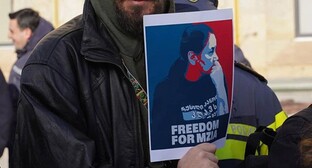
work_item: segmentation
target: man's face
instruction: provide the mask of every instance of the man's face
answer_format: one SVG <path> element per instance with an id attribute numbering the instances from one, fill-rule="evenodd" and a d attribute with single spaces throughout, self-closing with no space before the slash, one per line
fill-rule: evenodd
<path id="1" fill-rule="evenodd" d="M 143 15 L 153 14 L 160 13 L 164 13 L 165 8 L 165 4 L 168 0 L 115 0 L 116 8 L 117 15 L 119 23 L 121 24 L 121 27 L 125 28 L 125 30 L 135 36 L 140 35 L 142 35 L 143 31 Z"/>
<path id="2" fill-rule="evenodd" d="M 11 19 L 9 22 L 9 31 L 8 36 L 12 41 L 17 51 L 18 50 L 23 49 L 27 43 L 30 36 L 29 32 L 30 30 L 31 29 L 27 28 L 23 30 L 22 31 L 19 27 L 16 19 Z"/>

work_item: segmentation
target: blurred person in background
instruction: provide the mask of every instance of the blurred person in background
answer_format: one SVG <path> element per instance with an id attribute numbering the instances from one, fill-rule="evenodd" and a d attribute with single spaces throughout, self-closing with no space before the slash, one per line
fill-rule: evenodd
<path id="1" fill-rule="evenodd" d="M 16 118 L 17 104 L 19 96 L 20 90 L 20 81 L 23 67 L 29 58 L 32 51 L 35 47 L 38 42 L 47 34 L 54 29 L 53 25 L 48 21 L 41 17 L 38 12 L 30 8 L 25 8 L 8 14 L 9 18 L 9 29 L 8 36 L 12 41 L 15 47 L 15 51 L 17 54 L 17 60 L 13 65 L 10 73 L 8 82 L 9 86 L 9 89 L 13 106 L 14 115 L 13 119 L 12 138 L 13 140 L 14 136 L 13 132 L 15 129 Z M 11 151 L 11 147 L 9 147 L 9 151 Z M 11 155 L 12 151 L 8 153 Z M 10 141 L 11 144 L 13 141 Z"/>
<path id="2" fill-rule="evenodd" d="M 242 50 L 238 46 L 234 45 L 234 58 L 235 62 L 234 71 L 233 101 L 230 121 L 227 132 L 227 139 L 224 147 L 216 150 L 216 155 L 219 160 L 218 165 L 225 168 L 229 167 L 234 168 L 240 166 L 244 159 L 246 145 L 248 136 L 256 130 L 260 126 L 267 126 L 275 130 L 280 127 L 287 117 L 286 113 L 282 109 L 280 102 L 275 94 L 267 84 L 267 80 L 261 75 L 252 69 L 250 63 L 243 54 Z M 200 0 L 192 3 L 190 0 L 175 0 L 176 12 L 185 12 L 207 10 L 216 10 L 218 5 L 218 0 Z M 263 144 L 260 153 L 267 155 L 268 153 L 267 149 Z"/>
<path id="3" fill-rule="evenodd" d="M 289 117 L 284 123 L 278 131 L 271 146 L 268 158 L 268 167 L 271 168 L 311 168 L 312 166 L 312 103 L 311 105 L 295 114 Z"/>
<path id="4" fill-rule="evenodd" d="M 15 12 L 9 13 L 9 31 L 8 36 L 12 41 L 15 47 L 15 50 L 17 54 L 17 59 L 12 68 L 10 74 L 8 82 L 10 85 L 11 94 L 14 101 L 14 105 L 16 104 L 18 96 L 18 92 L 20 91 L 20 81 L 22 70 L 32 51 L 38 42 L 48 33 L 54 29 L 51 23 L 46 20 L 40 16 L 38 12 L 30 8 L 25 8 Z"/>

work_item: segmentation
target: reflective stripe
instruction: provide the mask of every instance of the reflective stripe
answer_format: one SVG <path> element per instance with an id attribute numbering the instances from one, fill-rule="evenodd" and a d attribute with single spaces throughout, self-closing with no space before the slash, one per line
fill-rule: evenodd
<path id="1" fill-rule="evenodd" d="M 219 160 L 223 160 L 232 159 L 243 160 L 244 158 L 245 151 L 246 145 L 246 141 L 242 140 L 243 139 L 238 136 L 244 137 L 248 137 L 250 134 L 255 132 L 256 128 L 256 127 L 244 124 L 230 123 L 227 130 L 227 134 L 230 135 L 236 135 L 234 136 L 228 136 L 228 138 L 230 137 L 234 137 L 226 140 L 225 145 L 221 148 L 217 150 L 216 155 L 217 156 Z M 274 122 L 267 127 L 274 129 L 272 130 L 275 130 L 280 127 L 287 118 L 286 112 L 282 111 L 275 115 L 275 122 Z M 268 148 L 265 144 L 261 144 L 260 155 L 267 155 L 268 153 Z"/>
<path id="2" fill-rule="evenodd" d="M 268 126 L 266 127 L 271 128 L 275 131 L 282 125 L 287 118 L 287 116 L 285 112 L 283 111 L 279 112 L 279 113 L 275 115 L 275 122 L 274 122 Z M 268 146 L 264 144 L 261 144 L 260 147 L 260 155 L 268 155 Z"/>
<path id="3" fill-rule="evenodd" d="M 230 123 L 227 130 L 227 134 L 239 135 L 248 137 L 250 134 L 255 132 L 256 128 L 256 127 L 248 125 L 243 124 L 231 123 Z"/>
<path id="4" fill-rule="evenodd" d="M 268 128 L 271 128 L 276 131 L 284 122 L 287 118 L 288 118 L 286 113 L 283 111 L 279 112 L 279 113 L 275 115 L 275 122 L 269 125 Z"/>
<path id="5" fill-rule="evenodd" d="M 13 71 L 19 75 L 23 74 L 22 73 L 22 68 L 17 67 L 19 66 L 14 65 L 12 69 L 13 69 Z"/>
<path id="6" fill-rule="evenodd" d="M 268 152 L 268 146 L 266 145 L 261 142 L 260 145 L 260 155 L 268 155 L 269 150 Z"/>
<path id="7" fill-rule="evenodd" d="M 243 160 L 246 146 L 246 140 L 248 136 L 256 130 L 256 127 L 244 124 L 230 123 L 227 130 L 228 138 L 230 137 L 234 137 L 231 139 L 227 139 L 224 146 L 221 148 L 217 150 L 216 155 L 217 156 L 219 160 L 234 159 Z M 229 136 L 231 135 L 236 135 L 234 136 Z M 244 138 L 239 138 L 241 137 L 246 137 Z"/>
<path id="8" fill-rule="evenodd" d="M 216 156 L 217 156 L 219 160 L 234 159 L 242 160 L 244 159 L 244 155 L 246 146 L 246 142 L 244 141 L 235 140 L 231 139 L 227 139 L 224 146 L 216 151 Z"/>

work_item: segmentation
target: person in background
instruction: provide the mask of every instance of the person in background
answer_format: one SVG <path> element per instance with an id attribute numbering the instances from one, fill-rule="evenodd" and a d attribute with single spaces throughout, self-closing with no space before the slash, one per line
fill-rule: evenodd
<path id="1" fill-rule="evenodd" d="M 2 156 L 4 148 L 7 147 L 9 142 L 11 133 L 13 117 L 13 108 L 12 103 L 10 98 L 8 86 L 6 81 L 0 68 L 0 157 Z"/>
<path id="2" fill-rule="evenodd" d="M 13 118 L 12 139 L 14 139 L 14 133 L 16 122 L 16 118 L 17 104 L 19 96 L 20 90 L 20 81 L 23 67 L 29 58 L 32 51 L 36 45 L 43 37 L 54 29 L 53 25 L 49 22 L 40 16 L 38 12 L 30 8 L 25 8 L 8 14 L 9 18 L 9 29 L 8 36 L 12 41 L 15 48 L 15 52 L 17 53 L 17 60 L 13 65 L 10 73 L 8 81 L 11 100 L 12 100 L 14 117 Z M 12 144 L 10 144 L 9 151 L 10 156 L 11 154 Z M 10 140 L 10 143 L 13 143 L 13 140 Z M 10 162 L 11 161 L 11 157 L 9 157 Z"/>
<path id="3" fill-rule="evenodd" d="M 18 92 L 20 91 L 20 81 L 22 70 L 32 51 L 38 42 L 48 33 L 54 29 L 51 23 L 46 20 L 40 16 L 38 12 L 30 8 L 25 8 L 8 14 L 9 18 L 9 31 L 8 36 L 12 41 L 15 47 L 15 50 L 17 54 L 17 59 L 12 68 L 10 74 L 8 82 L 10 86 L 11 93 L 15 104 L 16 104 L 18 96 Z"/>
<path id="4" fill-rule="evenodd" d="M 235 45 L 234 56 L 235 61 L 234 74 L 234 79 L 233 98 L 230 122 L 227 131 L 227 139 L 224 147 L 216 150 L 216 155 L 219 160 L 218 165 L 221 167 L 238 167 L 244 159 L 246 144 L 248 136 L 256 130 L 260 126 L 267 126 L 275 130 L 280 127 L 287 117 L 286 113 L 282 109 L 280 102 L 275 94 L 267 84 L 267 80 L 262 76 L 251 68 L 250 62 L 245 58 L 239 47 Z M 218 0 L 200 0 L 196 2 L 191 2 L 188 0 L 175 0 L 176 12 L 184 12 L 206 10 L 216 10 L 218 5 Z M 263 145 L 260 152 L 262 154 L 267 154 L 267 148 Z"/>
<path id="5" fill-rule="evenodd" d="M 272 143 L 268 157 L 268 168 L 281 168 L 279 167 L 287 168 L 308 168 L 312 167 L 312 103 L 311 105 L 303 109 L 294 115 L 288 118 L 281 127 L 278 131 Z"/>
<path id="6" fill-rule="evenodd" d="M 125 168 L 132 167 L 136 168 L 153 167 L 149 160 L 147 110 L 133 87 L 139 87 L 138 91 L 144 91 L 146 87 L 143 35 L 143 15 L 150 14 L 175 12 L 173 0 L 150 0 L 146 1 L 128 0 L 85 0 L 83 14 L 73 19 L 49 34 L 37 45 L 23 69 L 21 80 L 21 92 L 18 105 L 17 122 L 13 154 L 13 161 L 9 168 L 27 168 L 31 167 L 50 168 L 85 168 L 89 167 L 100 168 Z M 180 161 L 178 167 L 183 168 L 191 168 L 208 167 L 217 168 L 217 159 L 214 154 L 216 147 L 212 144 L 201 144 L 191 149 Z M 156 166 L 166 166 L 165 163 Z"/>
<path id="7" fill-rule="evenodd" d="M 312 135 L 310 131 L 309 136 L 302 140 L 299 144 L 300 146 L 299 150 L 301 155 L 300 162 L 302 167 L 304 168 L 308 168 L 312 167 Z M 309 129 L 311 130 L 312 128 L 311 126 L 312 124 L 310 124 L 310 128 Z"/>

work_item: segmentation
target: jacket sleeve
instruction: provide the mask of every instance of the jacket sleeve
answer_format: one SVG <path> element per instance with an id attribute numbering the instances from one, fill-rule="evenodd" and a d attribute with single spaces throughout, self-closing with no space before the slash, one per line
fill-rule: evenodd
<path id="1" fill-rule="evenodd" d="M 298 143 L 300 142 L 302 134 L 302 130 L 304 130 L 304 128 L 308 126 L 308 124 L 305 120 L 300 117 L 291 117 L 287 120 L 286 120 L 282 127 L 279 129 L 274 141 L 270 149 L 269 159 L 268 164 L 269 164 L 269 168 L 290 167 L 300 167 L 299 164 L 300 156 Z"/>
<path id="2" fill-rule="evenodd" d="M 11 136 L 11 133 L 14 113 L 13 112 L 13 108 L 9 92 L 8 86 L 1 70 L 0 71 L 0 156 L 2 156 L 4 148 L 7 146 Z"/>
<path id="3" fill-rule="evenodd" d="M 261 97 L 260 95 L 258 101 L 261 102 L 262 106 L 260 107 L 261 111 L 262 112 L 257 113 L 259 116 L 259 125 L 261 126 L 265 126 L 274 130 L 275 131 L 277 131 L 282 125 L 287 118 L 287 114 L 282 110 L 280 103 L 277 97 L 273 91 L 269 88 L 268 88 L 266 92 L 261 92 Z M 269 151 L 268 146 L 262 143 L 261 142 L 260 149 L 260 154 L 263 155 L 268 155 Z"/>
<path id="4" fill-rule="evenodd" d="M 256 109 L 257 111 L 257 116 L 259 120 L 259 126 L 266 126 L 273 129 L 273 130 L 277 130 L 283 123 L 287 118 L 286 114 L 283 110 L 279 101 L 279 100 L 276 95 L 273 91 L 267 84 L 263 83 L 262 85 L 258 85 L 258 89 L 256 94 L 255 96 L 257 103 Z"/>
<path id="5" fill-rule="evenodd" d="M 59 72 L 66 68 L 56 69 L 50 66 L 41 64 L 31 64 L 24 67 L 21 82 L 21 92 L 17 115 L 17 122 L 14 146 L 13 155 L 13 164 L 9 167 L 18 168 L 26 168 L 30 167 L 37 168 L 91 168 L 95 153 L 94 142 L 87 134 L 87 123 L 80 105 L 79 96 L 77 93 L 77 88 L 65 77 L 65 73 Z"/>

